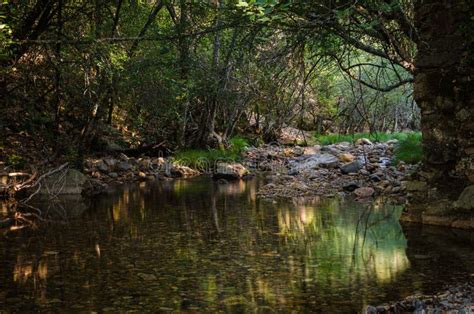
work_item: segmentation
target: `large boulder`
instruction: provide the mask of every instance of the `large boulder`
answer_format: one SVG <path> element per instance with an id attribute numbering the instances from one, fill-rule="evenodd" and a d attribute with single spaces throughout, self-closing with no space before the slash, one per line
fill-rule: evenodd
<path id="1" fill-rule="evenodd" d="M 236 163 L 218 163 L 216 169 L 215 173 L 213 174 L 213 178 L 217 180 L 220 179 L 232 180 L 236 180 L 240 179 L 244 176 L 249 172 L 242 164 Z"/>
<path id="2" fill-rule="evenodd" d="M 291 162 L 290 167 L 289 174 L 295 174 L 318 168 L 335 168 L 340 163 L 337 157 L 331 154 L 324 153 L 320 154 L 301 156 L 306 158 L 300 158 Z"/>
<path id="3" fill-rule="evenodd" d="M 85 188 L 85 184 L 88 180 L 86 176 L 78 170 L 72 169 L 66 169 L 68 170 L 57 172 L 52 175 L 45 178 L 41 183 L 41 189 L 39 190 L 39 194 L 48 195 L 46 194 L 60 195 L 77 194 L 81 194 Z"/>

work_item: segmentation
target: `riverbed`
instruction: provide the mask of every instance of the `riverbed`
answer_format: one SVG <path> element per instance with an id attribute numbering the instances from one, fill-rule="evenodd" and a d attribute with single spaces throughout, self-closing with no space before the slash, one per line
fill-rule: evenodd
<path id="1" fill-rule="evenodd" d="M 257 197 L 257 189 L 264 182 L 262 178 L 219 185 L 205 176 L 192 179 L 146 182 L 126 186 L 92 200 L 72 199 L 45 202 L 37 204 L 52 220 L 33 229 L 26 228 L 0 237 L 0 312 L 151 312 L 265 312 L 282 311 L 335 313 L 360 312 L 369 304 L 376 305 L 401 299 L 410 295 L 436 293 L 448 285 L 471 281 L 474 277 L 474 236 L 470 231 L 413 225 L 401 225 L 398 221 L 402 208 L 381 199 L 365 202 L 358 202 L 349 198 L 320 198 L 284 200 L 263 200 Z"/>

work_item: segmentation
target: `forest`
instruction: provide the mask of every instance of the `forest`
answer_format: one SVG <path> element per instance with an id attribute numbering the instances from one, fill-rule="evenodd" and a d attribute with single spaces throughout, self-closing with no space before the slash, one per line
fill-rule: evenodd
<path id="1" fill-rule="evenodd" d="M 0 255 L 5 262 L 0 278 L 0 311 L 123 311 L 189 311 L 207 312 L 290 311 L 396 313 L 426 310 L 464 310 L 473 307 L 472 256 L 474 212 L 474 1 L 468 0 L 109 0 L 0 0 L 0 232 Z M 426 263 L 428 273 L 436 274 L 434 267 L 452 267 L 448 254 L 466 262 L 443 275 L 420 276 Z M 119 264 L 131 273 L 120 278 L 136 295 L 110 281 Z M 68 294 L 79 289 L 71 276 L 90 277 L 87 290 L 77 290 L 78 300 Z M 235 251 L 237 264 L 213 260 L 213 254 L 232 259 L 222 241 Z M 62 296 L 54 289 L 64 281 L 71 291 Z M 148 267 L 132 260 L 134 255 L 141 261 L 154 257 Z M 114 288 L 109 292 L 99 290 L 101 281 Z M 124 295 L 111 304 L 111 291 Z M 76 245 L 69 242 L 80 234 L 85 236 Z M 413 301 L 405 298 L 416 293 L 425 295 Z M 114 265 L 126 247 L 126 258 Z M 158 295 L 147 296 L 159 284 Z M 26 247 L 17 244 L 34 238 Z M 174 279 L 161 272 L 162 265 Z M 351 300 L 343 303 L 335 294 Z M 362 293 L 360 283 L 370 288 Z M 103 263 L 102 274 L 95 263 Z M 353 298 L 358 290 L 364 297 Z"/>

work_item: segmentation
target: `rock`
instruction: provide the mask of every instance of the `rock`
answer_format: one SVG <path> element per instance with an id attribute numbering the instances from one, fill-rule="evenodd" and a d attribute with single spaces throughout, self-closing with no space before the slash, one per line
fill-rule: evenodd
<path id="1" fill-rule="evenodd" d="M 356 188 L 358 189 L 354 190 L 354 194 L 359 198 L 367 198 L 373 196 L 373 195 L 375 192 L 375 190 L 373 188 L 369 187 L 362 187 L 360 188 Z"/>
<path id="2" fill-rule="evenodd" d="M 424 181 L 418 181 L 415 180 L 411 181 L 405 181 L 404 186 L 404 187 L 408 192 L 423 191 L 427 189 L 427 183 Z"/>
<path id="3" fill-rule="evenodd" d="M 146 179 L 147 176 L 146 173 L 145 173 L 141 171 L 138 173 L 139 178 L 144 179 Z"/>
<path id="4" fill-rule="evenodd" d="M 370 180 L 374 182 L 380 182 L 381 180 L 381 179 L 378 174 L 373 174 L 369 176 Z"/>
<path id="5" fill-rule="evenodd" d="M 108 175 L 109 177 L 113 179 L 117 179 L 118 178 L 118 174 L 115 172 L 110 172 Z"/>
<path id="6" fill-rule="evenodd" d="M 343 174 L 355 173 L 359 172 L 359 171 L 362 167 L 359 161 L 354 161 L 347 164 L 341 166 L 340 169 Z"/>
<path id="7" fill-rule="evenodd" d="M 361 139 L 357 139 L 355 142 L 356 145 L 373 145 L 373 144 L 369 139 L 365 138 L 359 138 Z"/>
<path id="8" fill-rule="evenodd" d="M 117 164 L 116 169 L 119 171 L 127 171 L 131 169 L 132 169 L 132 167 L 128 161 L 122 161 Z"/>
<path id="9" fill-rule="evenodd" d="M 356 157 L 349 153 L 344 153 L 340 155 L 339 156 L 339 160 L 342 162 L 352 162 L 355 158 Z"/>
<path id="10" fill-rule="evenodd" d="M 109 168 L 110 169 L 114 169 L 118 161 L 114 158 L 104 158 L 103 161 Z"/>
<path id="11" fill-rule="evenodd" d="M 173 164 L 168 174 L 168 176 L 173 177 L 189 177 L 196 176 L 200 174 L 198 171 L 186 166 L 178 165 L 175 164 L 174 166 Z"/>
<path id="12" fill-rule="evenodd" d="M 471 186 L 466 187 L 461 194 L 458 199 L 455 203 L 455 207 L 468 210 L 470 209 L 474 209 L 474 185 L 469 185 Z"/>
<path id="13" fill-rule="evenodd" d="M 68 169 L 63 172 L 59 172 L 52 175 L 44 179 L 39 194 L 47 195 L 50 194 L 62 195 L 63 194 L 80 194 L 83 192 L 87 178 L 84 174 L 77 170 L 73 169 Z"/>
<path id="14" fill-rule="evenodd" d="M 240 179 L 245 175 L 249 172 L 248 171 L 242 164 L 236 163 L 218 163 L 217 166 L 215 173 L 213 175 L 213 179 L 218 179 L 235 180 Z"/>
<path id="15" fill-rule="evenodd" d="M 401 161 L 399 161 L 397 166 L 397 170 L 401 171 L 405 171 L 406 170 L 406 166 L 405 162 Z"/>
<path id="16" fill-rule="evenodd" d="M 337 166 L 339 162 L 338 158 L 333 155 L 324 153 L 322 154 L 310 155 L 301 157 L 307 157 L 306 159 L 294 161 L 292 162 L 290 172 L 295 174 L 304 171 L 319 168 L 317 167 L 329 168 L 333 168 Z"/>
<path id="17" fill-rule="evenodd" d="M 107 173 L 109 171 L 109 167 L 107 166 L 103 160 L 98 160 L 93 163 L 93 167 L 98 170 L 104 173 Z"/>
<path id="18" fill-rule="evenodd" d="M 141 170 L 147 170 L 151 168 L 152 162 L 149 158 L 138 159 L 138 165 Z"/>
<path id="19" fill-rule="evenodd" d="M 346 148 L 346 149 L 350 147 L 351 145 L 351 143 L 346 141 L 345 141 L 338 143 L 337 146 L 342 148 Z"/>
<path id="20" fill-rule="evenodd" d="M 314 155 L 319 153 L 321 149 L 322 148 L 318 145 L 314 145 L 316 146 L 305 147 L 303 150 L 303 155 Z"/>
<path id="21" fill-rule="evenodd" d="M 350 182 L 348 183 L 343 186 L 343 190 L 345 191 L 352 192 L 357 189 L 361 187 L 360 186 L 357 182 Z"/>
<path id="22" fill-rule="evenodd" d="M 124 161 L 128 161 L 129 159 L 129 157 L 123 153 L 120 153 L 119 156 L 120 160 Z"/>

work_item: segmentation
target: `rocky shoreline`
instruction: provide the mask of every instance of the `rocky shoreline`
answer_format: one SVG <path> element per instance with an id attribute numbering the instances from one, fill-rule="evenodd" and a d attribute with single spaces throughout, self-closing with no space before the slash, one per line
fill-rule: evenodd
<path id="1" fill-rule="evenodd" d="M 212 163 L 208 162 L 205 169 L 196 170 L 176 162 L 172 158 L 156 157 L 129 157 L 122 153 L 115 156 L 90 157 L 84 162 L 83 177 L 79 171 L 71 169 L 60 178 L 74 178 L 73 182 L 62 184 L 59 192 L 80 191 L 79 184 L 85 183 L 82 192 L 87 195 L 101 194 L 116 186 L 127 183 L 141 181 L 192 177 L 208 173 L 221 183 L 246 177 L 250 172 L 266 174 L 267 183 L 260 188 L 258 195 L 263 198 L 285 198 L 322 196 L 331 197 L 337 194 L 352 195 L 359 199 L 366 199 L 374 196 L 389 195 L 403 203 L 405 191 L 411 187 L 403 180 L 414 168 L 401 162 L 397 166 L 391 165 L 396 139 L 383 143 L 373 143 L 366 139 L 360 139 L 354 143 L 345 142 L 324 146 L 317 145 L 304 147 L 297 146 L 263 145 L 256 147 L 251 147 L 244 151 L 242 163 L 223 161 Z M 57 183 L 54 177 L 49 179 L 48 192 Z M 12 178 L 6 177 L 4 181 Z"/>
<path id="2" fill-rule="evenodd" d="M 261 197 L 268 198 L 278 197 L 283 198 L 321 196 L 331 197 L 337 194 L 352 195 L 359 199 L 365 199 L 373 196 L 384 195 L 389 195 L 393 198 L 403 201 L 407 184 L 404 180 L 415 167 L 401 162 L 396 166 L 391 164 L 394 147 L 397 141 L 393 140 L 383 143 L 373 143 L 366 139 L 360 139 L 354 143 L 344 142 L 321 147 L 318 145 L 306 147 L 285 147 L 266 145 L 256 148 L 249 148 L 244 155 L 244 165 L 256 170 L 267 171 L 268 175 L 268 183 L 261 188 L 258 193 Z"/>
<path id="3" fill-rule="evenodd" d="M 434 295 L 418 295 L 410 296 L 400 301 L 378 306 L 368 306 L 365 310 L 365 314 L 388 313 L 424 313 L 428 314 L 432 313 L 465 314 L 474 313 L 474 285 L 471 283 L 466 283 L 462 285 L 449 287 Z"/>

